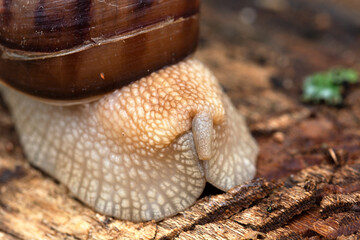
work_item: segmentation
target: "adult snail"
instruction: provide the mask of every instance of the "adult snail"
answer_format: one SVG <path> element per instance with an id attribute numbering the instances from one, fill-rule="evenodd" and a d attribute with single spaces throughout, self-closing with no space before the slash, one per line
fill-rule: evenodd
<path id="1" fill-rule="evenodd" d="M 0 8 L 0 40 L 1 46 L 0 75 L 4 97 L 9 106 L 26 155 L 31 162 L 66 185 L 75 196 L 99 212 L 122 219 L 134 221 L 158 220 L 175 214 L 193 204 L 202 192 L 207 181 L 221 189 L 226 190 L 254 176 L 257 147 L 246 128 L 243 118 L 238 114 L 212 74 L 198 61 L 188 56 L 197 48 L 199 0 L 130 0 L 126 1 L 56 0 L 2 0 Z"/>

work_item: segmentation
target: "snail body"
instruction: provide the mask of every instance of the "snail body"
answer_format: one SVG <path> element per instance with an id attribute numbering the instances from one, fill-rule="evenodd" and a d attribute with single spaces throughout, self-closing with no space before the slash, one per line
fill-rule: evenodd
<path id="1" fill-rule="evenodd" d="M 96 19 L 113 32 L 120 32 L 115 36 L 110 36 L 108 40 L 101 40 L 106 34 L 102 32 L 95 43 L 84 37 L 77 43 L 67 44 L 66 36 L 58 41 L 47 42 L 53 32 L 45 32 L 39 47 L 30 39 L 25 45 L 20 42 L 16 48 L 16 39 L 6 45 L 1 38 L 0 76 L 4 85 L 2 92 L 9 106 L 25 152 L 30 162 L 65 184 L 76 197 L 99 212 L 121 219 L 135 221 L 158 220 L 175 214 L 193 204 L 202 192 L 207 181 L 220 189 L 226 190 L 253 177 L 255 173 L 255 161 L 257 153 L 257 146 L 246 128 L 244 120 L 236 111 L 210 71 L 200 61 L 187 57 L 195 49 L 196 43 L 199 2 L 181 0 L 155 1 L 124 1 L 121 6 L 128 9 L 130 15 L 137 11 L 142 11 L 149 24 L 136 24 L 123 21 L 129 31 L 113 31 L 118 22 L 112 25 L 103 19 L 118 19 L 110 17 L 99 20 L 91 13 L 98 11 L 108 13 L 115 1 L 99 1 L 86 6 L 85 1 L 60 1 L 74 4 L 82 11 L 87 10 L 89 19 Z M 139 45 L 120 45 L 136 37 L 150 42 L 139 58 L 131 56 L 137 54 Z M 6 14 L 2 13 L 2 25 L 7 21 L 10 26 L 15 14 L 8 16 L 14 4 Z M 87 59 L 96 52 L 108 54 L 110 61 L 105 57 Z M 44 19 L 52 19 L 50 11 L 43 5 Z M 40 5 L 43 0 L 33 0 L 34 7 Z M 80 21 L 79 25 L 90 29 L 91 21 L 87 25 Z M 154 17 L 159 9 L 168 9 L 159 14 L 158 18 Z M 184 31 L 192 36 L 183 41 Z M 39 63 L 46 64 L 45 71 L 38 67 Z M 2 28 L 1 36 L 10 29 Z M 78 68 L 69 68 L 76 61 Z M 95 83 L 86 85 L 93 77 Z M 8 72 L 19 68 L 19 73 Z M 170 41 L 182 43 L 165 44 Z M 101 27 L 95 24 L 92 30 Z M 72 87 L 66 92 L 69 83 Z M 99 9 L 94 10 L 99 3 Z M 84 71 L 89 67 L 89 72 Z"/>

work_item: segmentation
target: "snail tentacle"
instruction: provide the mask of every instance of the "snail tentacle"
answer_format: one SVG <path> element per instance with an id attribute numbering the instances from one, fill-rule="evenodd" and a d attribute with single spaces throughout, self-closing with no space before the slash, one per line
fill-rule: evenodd
<path id="1" fill-rule="evenodd" d="M 203 112 L 201 113 L 196 115 L 192 121 L 192 132 L 193 132 L 195 147 L 196 145 L 197 154 L 200 160 L 209 160 L 212 156 L 212 141 L 213 123 L 211 115 L 207 112 Z"/>

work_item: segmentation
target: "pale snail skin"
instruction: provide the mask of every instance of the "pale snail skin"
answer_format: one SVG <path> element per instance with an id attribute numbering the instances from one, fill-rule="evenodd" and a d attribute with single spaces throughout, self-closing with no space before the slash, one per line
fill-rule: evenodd
<path id="1" fill-rule="evenodd" d="M 40 102 L 10 89 L 2 90 L 13 116 L 14 121 L 27 157 L 33 164 L 65 184 L 76 197 L 99 212 L 119 219 L 135 221 L 159 220 L 177 213 L 191 206 L 201 194 L 207 181 L 221 190 L 227 190 L 245 181 L 253 178 L 255 174 L 255 163 L 258 150 L 256 143 L 248 131 L 244 120 L 221 89 L 212 73 L 198 60 L 190 58 L 155 72 L 107 95 L 95 102 L 67 107 L 55 106 Z"/>

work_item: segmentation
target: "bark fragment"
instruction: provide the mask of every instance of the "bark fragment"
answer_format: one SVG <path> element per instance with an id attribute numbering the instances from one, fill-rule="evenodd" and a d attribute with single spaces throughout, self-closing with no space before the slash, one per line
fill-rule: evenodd
<path id="1" fill-rule="evenodd" d="M 354 233 L 360 230 L 360 213 L 345 212 L 347 213 L 340 213 L 328 218 L 325 220 L 320 219 L 313 224 L 312 230 L 316 232 L 324 237 L 328 239 L 333 239 L 343 235 L 346 236 Z"/>
<path id="2" fill-rule="evenodd" d="M 238 186 L 230 190 L 226 193 L 219 195 L 207 197 L 199 201 L 195 205 L 174 217 L 166 219 L 158 224 L 157 238 L 162 239 L 169 239 L 184 231 L 192 230 L 197 225 L 203 225 L 207 223 L 214 222 L 221 219 L 225 219 L 247 207 L 254 202 L 265 197 L 267 195 L 277 186 L 262 179 L 257 179 L 246 184 Z"/>
<path id="3" fill-rule="evenodd" d="M 308 191 L 301 186 L 296 186 L 289 189 L 280 189 L 268 198 L 265 199 L 258 204 L 251 208 L 247 209 L 231 218 L 234 221 L 258 231 L 265 232 L 275 229 L 285 223 L 294 216 L 310 208 L 315 204 L 316 192 L 312 189 Z"/>
<path id="4" fill-rule="evenodd" d="M 332 194 L 324 197 L 321 202 L 320 204 L 321 208 L 321 213 L 322 217 L 325 217 L 335 213 L 338 213 L 351 211 L 360 212 L 360 192 L 354 192 L 356 193 L 348 194 Z"/>

